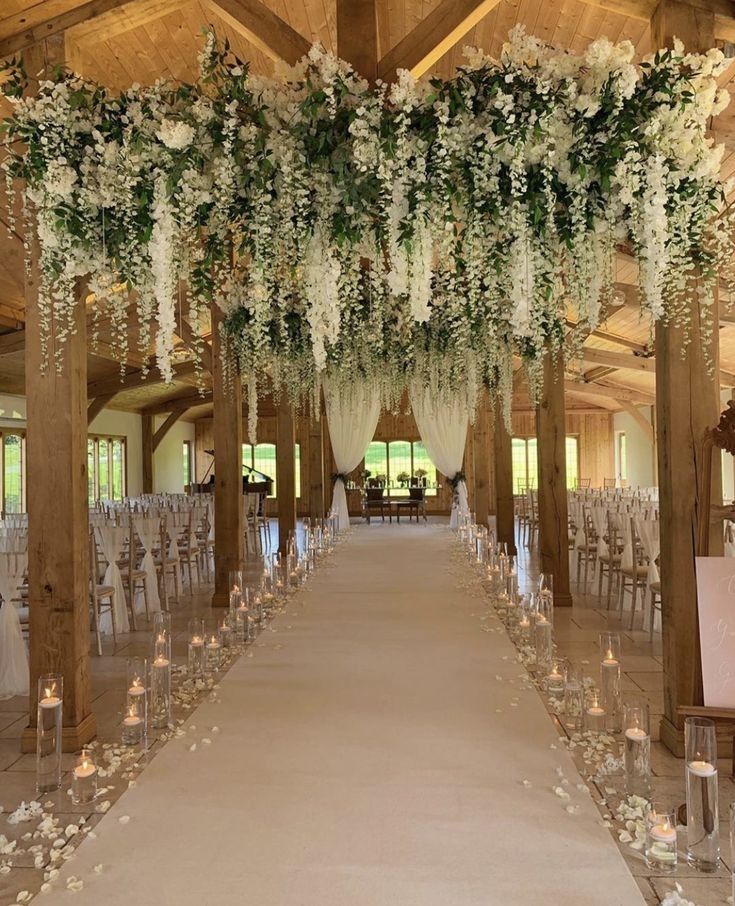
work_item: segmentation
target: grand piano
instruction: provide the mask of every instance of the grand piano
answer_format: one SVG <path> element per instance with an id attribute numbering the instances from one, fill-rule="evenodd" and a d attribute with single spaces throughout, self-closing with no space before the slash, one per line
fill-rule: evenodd
<path id="1" fill-rule="evenodd" d="M 264 473 L 243 464 L 242 468 L 245 473 L 242 477 L 242 494 L 258 494 L 264 497 L 272 494 L 273 479 Z M 204 477 L 204 481 L 199 483 L 192 483 L 190 487 L 190 493 L 194 494 L 201 493 L 214 493 L 215 474 L 208 475 L 214 466 L 214 450 L 204 450 L 208 455 L 212 456 L 212 461 Z"/>

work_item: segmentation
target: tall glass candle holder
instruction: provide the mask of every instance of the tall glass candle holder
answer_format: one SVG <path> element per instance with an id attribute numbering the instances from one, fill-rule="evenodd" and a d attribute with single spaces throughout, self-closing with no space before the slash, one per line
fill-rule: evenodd
<path id="1" fill-rule="evenodd" d="M 153 727 L 162 728 L 167 727 L 171 719 L 171 615 L 167 612 L 155 612 L 154 617 L 153 642 L 153 659 L 151 664 L 150 677 L 151 698 L 150 705 L 150 722 Z"/>
<path id="2" fill-rule="evenodd" d="M 217 633 L 212 633 L 207 636 L 205 647 L 205 660 L 206 670 L 209 674 L 219 669 L 221 662 L 222 647 Z"/>
<path id="3" fill-rule="evenodd" d="M 520 646 L 527 646 L 530 642 L 533 628 L 532 621 L 535 603 L 532 595 L 526 594 L 521 596 L 518 606 L 518 642 Z"/>
<path id="4" fill-rule="evenodd" d="M 234 612 L 234 631 L 237 644 L 242 645 L 246 644 L 249 639 L 250 625 L 249 588 L 244 588 L 241 596 L 239 605 Z"/>
<path id="5" fill-rule="evenodd" d="M 568 665 L 566 659 L 558 656 L 552 657 L 550 666 L 546 680 L 546 688 L 549 695 L 556 697 L 560 697 L 564 695 L 566 678 Z"/>
<path id="6" fill-rule="evenodd" d="M 223 614 L 218 626 L 218 638 L 223 652 L 227 649 L 231 648 L 232 644 L 232 631 L 231 618 L 229 613 Z"/>
<path id="7" fill-rule="evenodd" d="M 677 846 L 676 813 L 669 803 L 664 804 L 654 801 L 651 808 L 646 817 L 646 831 L 644 856 L 648 868 L 660 873 L 671 873 L 675 871 L 677 866 Z"/>
<path id="8" fill-rule="evenodd" d="M 196 679 L 202 677 L 204 673 L 204 623 L 202 619 L 198 618 L 192 618 L 189 622 L 188 633 L 189 631 L 188 652 L 188 671 L 190 677 Z"/>
<path id="9" fill-rule="evenodd" d="M 76 805 L 92 802 L 96 798 L 98 771 L 94 758 L 90 750 L 82 748 L 72 773 L 72 780 L 71 793 L 72 803 Z"/>
<path id="10" fill-rule="evenodd" d="M 37 689 L 37 739 L 36 762 L 36 790 L 38 794 L 58 790 L 61 786 L 61 765 L 63 709 L 63 678 L 61 674 L 47 674 L 39 677 Z"/>
<path id="11" fill-rule="evenodd" d="M 730 834 L 731 858 L 731 895 L 733 898 L 733 903 L 735 903 L 735 858 L 732 857 L 735 856 L 735 802 L 731 802 L 729 808 L 729 822 Z"/>
<path id="12" fill-rule="evenodd" d="M 590 689 L 587 697 L 587 701 L 584 716 L 584 729 L 590 732 L 602 733 L 606 730 L 608 719 L 607 711 L 602 702 L 599 690 L 595 689 Z"/>
<path id="13" fill-rule="evenodd" d="M 582 727 L 584 707 L 584 688 L 580 666 L 569 664 L 567 668 L 564 693 L 564 702 L 565 724 L 569 729 L 578 730 Z"/>
<path id="14" fill-rule="evenodd" d="M 623 720 L 624 746 L 624 761 L 627 791 L 629 795 L 635 795 L 650 799 L 651 777 L 650 754 L 651 745 L 649 707 L 647 702 L 640 699 L 635 699 L 624 703 Z"/>
<path id="15" fill-rule="evenodd" d="M 714 722 L 706 718 L 688 717 L 685 721 L 685 742 L 687 805 L 687 855 L 689 862 L 702 871 L 711 872 L 717 869 L 720 859 L 718 802 L 718 781 L 716 731 Z"/>
<path id="16" fill-rule="evenodd" d="M 535 635 L 536 661 L 537 667 L 543 676 L 549 673 L 553 656 L 553 597 L 539 594 L 536 599 L 536 616 L 534 629 Z"/>
<path id="17" fill-rule="evenodd" d="M 599 639 L 601 660 L 600 667 L 601 702 L 608 714 L 608 729 L 614 732 L 620 732 L 622 725 L 621 689 L 621 641 L 620 634 L 615 632 L 601 632 Z"/>
<path id="18" fill-rule="evenodd" d="M 229 604 L 231 612 L 235 612 L 241 601 L 244 586 L 243 579 L 243 574 L 241 570 L 229 571 Z"/>
<path id="19" fill-rule="evenodd" d="M 540 595 L 547 595 L 553 598 L 554 582 L 553 574 L 547 573 L 540 573 L 537 585 L 537 590 Z"/>
<path id="20" fill-rule="evenodd" d="M 145 658 L 128 658 L 127 666 L 126 703 L 122 726 L 122 742 L 126 745 L 137 745 L 142 744 L 146 736 L 147 728 L 147 662 Z"/>

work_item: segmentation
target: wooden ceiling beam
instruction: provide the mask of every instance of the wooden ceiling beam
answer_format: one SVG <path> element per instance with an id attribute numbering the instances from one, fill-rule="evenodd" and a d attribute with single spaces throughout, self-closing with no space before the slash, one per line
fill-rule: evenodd
<path id="1" fill-rule="evenodd" d="M 21 328 L 0 336 L 0 356 L 11 354 L 24 350 L 26 341 L 25 332 L 25 328 Z"/>
<path id="2" fill-rule="evenodd" d="M 650 350 L 647 345 L 609 332 L 601 329 L 594 329 L 588 335 L 632 350 L 642 355 L 650 354 Z M 566 325 L 570 327 L 577 327 L 576 322 L 566 319 Z"/>
<path id="3" fill-rule="evenodd" d="M 429 70 L 500 2 L 500 0 L 442 0 L 442 2 L 378 62 L 377 77 L 387 82 L 394 82 L 398 69 L 408 69 L 415 78 L 419 78 Z"/>
<path id="4" fill-rule="evenodd" d="M 88 398 L 93 398 L 110 393 L 118 393 L 144 386 L 151 386 L 164 383 L 163 378 L 155 370 L 152 363 L 147 375 L 141 370 L 134 370 L 129 372 L 122 378 L 117 374 L 89 382 L 87 392 Z M 173 372 L 174 380 L 181 380 L 195 374 L 195 366 L 193 362 L 187 362 L 173 366 Z"/>
<path id="5" fill-rule="evenodd" d="M 687 0 L 687 5 L 714 13 L 714 37 L 720 41 L 735 42 L 735 4 L 729 0 Z M 650 22 L 658 4 L 658 0 L 582 0 L 585 4 L 623 16 L 641 21 Z"/>
<path id="6" fill-rule="evenodd" d="M 89 402 L 87 416 L 88 427 L 94 419 L 116 395 L 116 393 L 108 393 L 97 397 Z"/>
<path id="7" fill-rule="evenodd" d="M 186 408 L 178 407 L 171 412 L 159 428 L 154 432 L 152 440 L 152 450 L 155 451 L 175 423 L 179 420 L 186 410 Z"/>
<path id="8" fill-rule="evenodd" d="M 651 394 L 632 388 L 617 385 L 593 383 L 589 384 L 572 378 L 566 378 L 564 382 L 565 391 L 579 395 L 604 397 L 615 400 L 625 400 L 643 405 L 654 405 L 655 397 Z"/>
<path id="9" fill-rule="evenodd" d="M 161 415 L 172 411 L 177 408 L 181 408 L 188 409 L 203 405 L 211 404 L 213 400 L 213 394 L 211 390 L 203 394 L 194 394 L 188 392 L 177 397 L 147 406 L 141 412 L 142 415 L 150 416 Z"/>
<path id="10" fill-rule="evenodd" d="M 655 373 L 655 361 L 653 357 L 613 352 L 585 347 L 582 352 L 582 359 L 586 363 L 618 369 L 633 370 L 646 373 Z"/>
<path id="11" fill-rule="evenodd" d="M 59 11 L 51 16 L 46 15 L 51 4 L 39 4 L 35 7 L 15 14 L 3 20 L 0 26 L 0 59 L 6 58 L 17 52 L 25 49 L 51 36 L 60 34 L 73 27 L 131 3 L 136 0 L 90 0 L 77 5 L 67 2 L 52 4 Z M 34 15 L 34 9 L 45 17 Z"/>
<path id="12" fill-rule="evenodd" d="M 268 7 L 259 0 L 208 0 L 207 4 L 214 12 L 248 41 L 271 60 L 282 61 L 292 65 L 309 52 L 310 42 L 300 34 Z"/>

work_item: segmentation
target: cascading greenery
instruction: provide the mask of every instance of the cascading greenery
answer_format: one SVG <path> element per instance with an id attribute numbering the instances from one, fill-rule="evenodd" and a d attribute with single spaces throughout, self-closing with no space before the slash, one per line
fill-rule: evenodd
<path id="1" fill-rule="evenodd" d="M 76 282 L 82 276 L 112 314 L 123 358 L 127 350 L 126 309 L 133 292 L 146 351 L 154 335 L 158 366 L 170 378 L 178 306 L 202 333 L 212 302 L 224 310 L 227 339 L 253 402 L 264 382 L 298 403 L 317 390 L 324 374 L 337 381 L 365 380 L 379 385 L 386 401 L 394 402 L 409 383 L 419 381 L 438 394 L 462 394 L 470 405 L 483 383 L 510 399 L 514 356 L 525 362 L 534 388 L 545 348 L 574 343 L 599 323 L 614 290 L 616 249 L 623 243 L 638 259 L 642 313 L 652 321 L 664 317 L 686 326 L 693 300 L 707 313 L 733 259 L 732 218 L 718 175 L 721 151 L 707 136 L 707 123 L 729 100 L 715 81 L 724 64 L 720 51 L 688 56 L 679 45 L 634 65 L 632 45 L 595 41 L 582 56 L 554 51 L 516 28 L 497 62 L 473 50 L 454 78 L 417 83 L 403 71 L 395 84 L 370 86 L 346 64 L 316 46 L 301 62 L 275 79 L 256 78 L 208 33 L 196 84 L 135 87 L 117 95 L 59 69 L 30 97 L 21 63 L 13 61 L 3 90 L 16 106 L 4 127 L 9 152 L 4 166 L 10 184 L 23 179 L 26 214 L 36 221 L 40 255 L 42 330 L 62 338 L 70 329 Z"/>

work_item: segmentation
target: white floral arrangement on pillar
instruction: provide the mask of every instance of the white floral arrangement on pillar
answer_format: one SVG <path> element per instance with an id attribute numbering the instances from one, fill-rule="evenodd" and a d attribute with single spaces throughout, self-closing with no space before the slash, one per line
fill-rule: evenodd
<path id="1" fill-rule="evenodd" d="M 615 257 L 622 247 L 638 260 L 642 314 L 687 327 L 695 303 L 710 326 L 717 286 L 733 268 L 733 216 L 718 174 L 722 151 L 707 134 L 708 123 L 729 101 L 716 82 L 725 62 L 719 50 L 693 56 L 677 45 L 634 64 L 632 44 L 596 40 L 580 56 L 556 51 L 516 27 L 497 62 L 472 49 L 453 79 L 416 81 L 404 71 L 393 85 L 370 86 L 346 64 L 316 45 L 302 61 L 271 79 L 256 78 L 210 32 L 206 37 L 196 84 L 135 86 L 118 95 L 60 69 L 31 96 L 20 61 L 11 61 L 3 90 L 16 106 L 4 125 L 9 188 L 23 180 L 23 204 L 37 236 L 42 337 L 58 346 L 71 329 L 77 283 L 85 278 L 98 303 L 112 312 L 122 359 L 127 352 L 126 307 L 133 299 L 144 353 L 153 348 L 162 376 L 173 377 L 174 334 L 179 310 L 203 333 L 212 302 L 227 314 L 223 328 L 253 405 L 261 385 L 285 392 L 296 406 L 317 393 L 323 377 L 350 382 L 356 373 L 379 386 L 387 404 L 395 404 L 410 381 L 419 380 L 438 393 L 466 392 L 470 404 L 483 384 L 510 401 L 514 356 L 525 363 L 534 392 L 545 350 L 565 344 L 569 355 L 599 322 L 613 296 Z"/>

